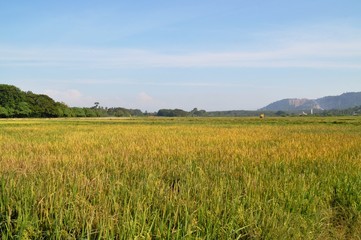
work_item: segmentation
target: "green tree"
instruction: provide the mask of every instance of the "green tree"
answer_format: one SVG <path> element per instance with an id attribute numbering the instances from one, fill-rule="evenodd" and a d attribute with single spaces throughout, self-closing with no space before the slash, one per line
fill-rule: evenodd
<path id="1" fill-rule="evenodd" d="M 2 118 L 6 118 L 10 115 L 9 114 L 8 110 L 4 107 L 0 106 L 0 117 Z"/>
<path id="2" fill-rule="evenodd" d="M 84 108 L 84 112 L 86 117 L 97 117 L 97 114 L 95 109 L 89 108 Z"/>
<path id="3" fill-rule="evenodd" d="M 28 92 L 26 96 L 27 97 L 27 101 L 30 105 L 30 107 L 32 111 L 32 116 L 35 117 L 59 117 L 62 115 L 62 111 L 59 111 L 59 106 L 53 99 L 46 95 L 38 94 L 33 94 L 32 92 Z"/>
<path id="4" fill-rule="evenodd" d="M 27 117 L 31 116 L 32 110 L 30 108 L 29 104 L 26 102 L 20 102 L 17 106 L 17 108 L 15 112 L 16 112 L 16 116 L 19 117 Z"/>
<path id="5" fill-rule="evenodd" d="M 275 115 L 278 116 L 286 117 L 287 116 L 287 112 L 283 111 L 279 111 L 275 112 Z"/>
<path id="6" fill-rule="evenodd" d="M 75 117 L 86 117 L 86 116 L 85 112 L 83 108 L 75 107 L 73 108 L 72 109 L 73 113 Z"/>
<path id="7" fill-rule="evenodd" d="M 7 109 L 11 108 L 16 110 L 20 102 L 24 102 L 25 100 L 25 93 L 23 92 L 18 88 L 14 86 L 4 84 L 0 84 L 0 106 L 1 106 Z"/>
<path id="8" fill-rule="evenodd" d="M 188 115 L 188 112 L 185 111 L 180 109 L 173 109 L 175 110 L 167 109 L 160 109 L 157 114 L 157 116 L 174 117 L 184 117 Z"/>

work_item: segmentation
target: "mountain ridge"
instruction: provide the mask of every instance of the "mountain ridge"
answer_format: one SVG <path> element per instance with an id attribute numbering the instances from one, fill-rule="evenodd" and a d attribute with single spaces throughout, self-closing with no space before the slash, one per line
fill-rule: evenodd
<path id="1" fill-rule="evenodd" d="M 340 110 L 355 107 L 361 105 L 361 92 L 347 92 L 340 95 L 332 96 L 327 96 L 315 99 L 299 98 L 288 98 L 276 101 L 258 110 L 265 111 L 284 111 L 291 112 L 304 111 L 313 109 L 314 110 L 329 110 L 333 109 Z"/>

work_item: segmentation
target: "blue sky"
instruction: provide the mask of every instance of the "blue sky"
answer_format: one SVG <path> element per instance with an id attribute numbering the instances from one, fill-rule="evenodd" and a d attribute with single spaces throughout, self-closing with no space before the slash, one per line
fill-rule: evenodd
<path id="1" fill-rule="evenodd" d="M 23 90 L 46 94 L 71 106 L 91 106 L 97 101 L 103 106 L 118 106 L 153 111 L 163 108 L 179 108 L 190 110 L 195 107 L 206 110 L 257 109 L 282 98 L 298 97 L 313 98 L 361 90 L 361 0 L 307 0 L 297 1 L 275 0 L 224 0 L 140 1 L 81 0 L 45 1 L 35 0 L 29 1 L 0 1 L 0 83 L 16 85 Z"/>

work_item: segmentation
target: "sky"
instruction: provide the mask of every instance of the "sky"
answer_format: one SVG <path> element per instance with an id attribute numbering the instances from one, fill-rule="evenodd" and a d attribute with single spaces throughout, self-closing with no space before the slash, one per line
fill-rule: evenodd
<path id="1" fill-rule="evenodd" d="M 23 90 L 47 95 L 70 106 L 91 107 L 96 102 L 105 107 L 125 107 L 151 112 L 164 108 L 191 110 L 195 108 L 211 111 L 218 110 L 256 110 L 282 98 L 316 98 L 361 90 L 361 0 L 304 0 L 300 1 L 278 0 L 151 0 L 122 1 L 116 0 L 64 0 L 60 1 L 46 0 L 0 1 L 0 84 L 12 84 Z"/>

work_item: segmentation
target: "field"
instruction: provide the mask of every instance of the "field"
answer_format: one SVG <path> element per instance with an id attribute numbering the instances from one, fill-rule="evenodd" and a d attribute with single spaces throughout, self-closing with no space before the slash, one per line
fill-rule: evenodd
<path id="1" fill-rule="evenodd" d="M 96 119 L 0 120 L 0 225 L 1 239 L 360 239 L 361 232 L 361 118 L 305 118 L 174 118 Z"/>

